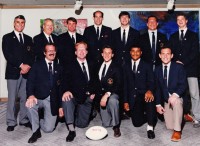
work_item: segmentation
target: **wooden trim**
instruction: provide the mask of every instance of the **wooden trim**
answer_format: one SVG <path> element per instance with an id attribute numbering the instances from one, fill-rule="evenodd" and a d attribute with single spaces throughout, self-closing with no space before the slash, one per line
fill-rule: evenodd
<path id="1" fill-rule="evenodd" d="M 124 4 L 126 5 L 83 5 L 85 9 L 86 8 L 166 8 L 167 6 L 167 4 L 137 4 L 133 5 L 133 4 L 128 5 Z M 0 8 L 3 9 L 42 9 L 47 8 L 51 9 L 60 8 L 72 8 L 75 6 L 73 5 L 0 5 Z M 175 4 L 176 8 L 200 8 L 200 4 Z"/>
<path id="2" fill-rule="evenodd" d="M 0 102 L 7 102 L 8 100 L 8 98 L 6 97 L 1 97 L 0 100 Z"/>

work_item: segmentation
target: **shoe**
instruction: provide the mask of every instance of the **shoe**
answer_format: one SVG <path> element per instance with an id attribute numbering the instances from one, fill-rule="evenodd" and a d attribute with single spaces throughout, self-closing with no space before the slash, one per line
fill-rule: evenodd
<path id="1" fill-rule="evenodd" d="M 23 124 L 20 123 L 19 125 L 21 126 L 24 126 L 28 128 L 32 129 L 32 126 L 30 122 Z"/>
<path id="2" fill-rule="evenodd" d="M 184 114 L 184 120 L 187 122 L 193 122 L 194 121 L 193 117 L 189 114 Z"/>
<path id="3" fill-rule="evenodd" d="M 8 126 L 7 129 L 8 132 L 13 131 L 15 130 L 13 129 L 17 126 Z"/>
<path id="4" fill-rule="evenodd" d="M 120 137 L 121 135 L 120 128 L 116 127 L 117 128 L 113 128 L 114 132 L 114 137 Z"/>
<path id="5" fill-rule="evenodd" d="M 179 131 L 174 131 L 171 138 L 171 141 L 176 142 L 180 141 L 181 139 L 181 132 Z"/>
<path id="6" fill-rule="evenodd" d="M 38 138 L 41 138 L 41 134 L 40 129 L 39 127 L 36 132 L 34 132 L 30 138 L 29 137 L 28 143 L 32 143 L 36 142 Z"/>
<path id="7" fill-rule="evenodd" d="M 69 142 L 73 141 L 76 136 L 76 132 L 74 131 L 69 131 L 69 133 L 67 137 L 66 136 L 66 141 Z"/>
<path id="8" fill-rule="evenodd" d="M 194 120 L 194 122 L 193 127 L 196 128 L 200 127 L 200 122 L 196 120 Z"/>
<path id="9" fill-rule="evenodd" d="M 147 133 L 148 138 L 150 139 L 154 139 L 155 138 L 155 134 L 153 130 L 148 130 Z"/>

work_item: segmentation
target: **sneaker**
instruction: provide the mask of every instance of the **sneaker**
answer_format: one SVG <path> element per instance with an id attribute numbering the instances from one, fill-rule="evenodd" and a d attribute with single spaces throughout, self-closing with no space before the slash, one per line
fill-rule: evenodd
<path id="1" fill-rule="evenodd" d="M 185 122 L 193 122 L 194 120 L 194 118 L 189 114 L 184 114 L 184 118 Z"/>
<path id="2" fill-rule="evenodd" d="M 196 128 L 200 127 L 200 122 L 196 120 L 194 120 L 194 122 L 193 127 Z"/>

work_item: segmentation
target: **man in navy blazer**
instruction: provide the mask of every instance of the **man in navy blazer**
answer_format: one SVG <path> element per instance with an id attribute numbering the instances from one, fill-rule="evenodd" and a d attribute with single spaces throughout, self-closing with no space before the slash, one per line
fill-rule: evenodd
<path id="1" fill-rule="evenodd" d="M 124 108 L 127 112 L 128 111 L 130 110 L 131 114 L 132 122 L 135 127 L 139 127 L 143 125 L 143 124 L 147 122 L 148 123 L 147 128 L 147 135 L 149 139 L 151 139 L 155 138 L 154 129 L 155 126 L 157 121 L 156 115 L 156 111 L 154 101 L 153 90 L 154 92 L 154 81 L 153 70 L 151 65 L 145 62 L 140 58 L 142 54 L 141 48 L 137 46 L 133 46 L 130 52 L 131 56 L 132 60 L 131 58 L 128 63 L 127 61 L 123 68 L 124 76 Z"/>
<path id="2" fill-rule="evenodd" d="M 60 61 L 60 63 L 64 68 L 63 67 L 64 71 L 66 68 L 71 62 L 73 60 L 76 58 L 75 55 L 75 44 L 79 42 L 84 40 L 84 37 L 76 32 L 77 20 L 75 18 L 71 17 L 70 17 L 66 20 L 67 22 L 67 27 L 68 31 L 60 35 L 59 34 L 58 41 L 58 57 Z"/>
<path id="3" fill-rule="evenodd" d="M 183 64 L 186 71 L 187 78 L 189 87 L 189 91 L 192 103 L 192 113 L 194 117 L 193 119 L 194 121 L 194 127 L 200 127 L 200 101 L 199 90 L 198 77 L 199 73 L 198 69 L 199 59 L 199 40 L 198 35 L 187 28 L 188 19 L 184 13 L 181 13 L 177 15 L 177 22 L 179 29 L 178 31 L 171 35 L 169 40 L 170 46 L 174 55 L 174 56 L 173 60 L 179 63 Z M 184 104 L 184 108 L 188 107 L 187 106 L 187 102 L 185 106 Z M 189 111 L 184 111 L 189 113 L 190 109 L 186 109 Z M 184 115 L 185 118 L 189 117 L 186 115 Z"/>
<path id="4" fill-rule="evenodd" d="M 114 60 L 116 60 L 116 61 L 119 65 L 123 65 L 126 61 L 130 60 L 130 49 L 131 47 L 139 44 L 140 36 L 140 35 L 139 31 L 136 30 L 130 26 L 130 14 L 126 11 L 122 11 L 119 15 L 119 17 L 121 25 L 120 27 L 114 30 L 113 29 L 112 36 L 112 46 L 114 50 L 115 54 Z"/>
<path id="5" fill-rule="evenodd" d="M 172 50 L 168 47 L 165 47 L 161 49 L 161 53 L 159 55 L 162 61 L 162 65 L 156 67 L 155 71 L 156 91 L 156 104 L 157 112 L 160 114 L 164 114 L 164 117 L 167 129 L 172 129 L 173 133 L 171 139 L 173 141 L 179 141 L 181 138 L 181 126 L 183 114 L 183 103 L 185 100 L 185 93 L 187 86 L 186 74 L 182 64 L 178 64 L 170 60 L 173 58 Z"/>
<path id="6" fill-rule="evenodd" d="M 112 31 L 112 41 L 111 41 L 115 56 L 114 56 L 113 60 L 122 67 L 125 63 L 125 62 L 130 60 L 130 49 L 131 47 L 139 44 L 140 33 L 136 30 L 130 26 L 130 15 L 127 11 L 123 11 L 119 13 L 119 18 L 121 25 L 120 27 Z M 123 103 L 124 102 L 120 101 L 120 112 L 122 120 L 125 119 L 129 119 L 129 117 L 127 113 L 123 111 Z M 122 94 L 121 96 L 123 96 Z"/>
<path id="7" fill-rule="evenodd" d="M 20 125 L 22 125 L 30 127 L 31 126 L 28 120 L 27 114 L 27 110 L 25 106 L 26 98 L 26 81 L 29 71 L 34 60 L 33 48 L 31 47 L 33 46 L 32 39 L 31 37 L 23 33 L 23 31 L 25 27 L 25 23 L 26 21 L 24 16 L 23 15 L 19 15 L 15 17 L 14 22 L 14 31 L 3 36 L 2 43 L 2 48 L 4 56 L 7 62 L 6 68 L 5 79 L 7 79 L 8 97 L 7 111 L 6 115 L 7 131 L 13 131 L 15 127 L 16 125 L 17 127 L 17 116 L 15 116 L 16 110 L 15 105 L 17 96 L 18 97 L 20 98 L 19 124 Z"/>
<path id="8" fill-rule="evenodd" d="M 121 85 L 122 79 L 120 68 L 120 67 L 116 65 L 112 59 L 113 55 L 114 57 L 113 50 L 110 46 L 107 45 L 103 47 L 102 52 L 102 56 L 104 60 L 102 64 L 100 66 L 98 70 L 98 84 L 100 88 L 98 96 L 99 96 L 100 100 L 100 112 L 102 121 L 102 125 L 105 127 L 113 127 L 114 133 L 114 137 L 120 137 L 121 135 L 120 129 L 119 126 L 120 121 L 119 114 L 119 98 Z"/>
<path id="9" fill-rule="evenodd" d="M 35 63 L 31 69 L 30 72 L 27 82 L 27 96 L 28 96 L 27 100 L 26 105 L 28 109 L 28 115 L 30 122 L 31 120 L 33 134 L 32 135 L 28 141 L 28 143 L 33 143 L 37 141 L 37 139 L 41 137 L 40 127 L 44 132 L 48 133 L 53 131 L 55 127 L 57 116 L 60 110 L 61 110 L 61 114 L 60 115 L 61 117 L 63 113 L 61 107 L 62 107 L 62 103 L 61 98 L 59 93 L 59 89 L 62 75 L 62 70 L 61 66 L 54 61 L 56 54 L 56 49 L 54 44 L 47 44 L 45 47 L 44 52 L 45 58 L 36 62 Z M 45 109 L 44 110 L 44 119 L 39 119 L 39 117 L 38 110 L 41 108 Z"/>
<path id="10" fill-rule="evenodd" d="M 33 38 L 34 46 L 35 60 L 43 60 L 45 56 L 44 55 L 43 51 L 46 45 L 46 44 L 51 43 L 53 43 L 56 47 L 58 43 L 58 39 L 57 36 L 52 33 L 54 30 L 54 24 L 52 19 L 48 18 L 47 17 L 44 21 L 43 27 L 43 31 L 39 34 L 37 35 Z"/>
<path id="11" fill-rule="evenodd" d="M 66 136 L 66 141 L 69 142 L 73 141 L 76 135 L 75 129 L 74 125 L 80 128 L 84 128 L 88 126 L 89 122 L 89 118 L 91 113 L 93 100 L 95 96 L 96 84 L 96 76 L 95 72 L 94 65 L 86 59 L 86 56 L 88 52 L 87 49 L 87 44 L 84 42 L 80 42 L 75 45 L 76 49 L 75 53 L 77 57 L 76 59 L 72 60 L 72 61 L 68 67 L 66 68 L 63 81 L 61 84 L 62 98 L 62 104 L 64 112 L 65 117 L 65 121 L 69 129 L 69 133 L 67 137 Z"/>
<path id="12" fill-rule="evenodd" d="M 99 11 L 95 11 L 93 14 L 94 25 L 89 26 L 85 28 L 84 32 L 84 36 L 88 45 L 88 58 L 96 62 L 97 63 L 99 63 L 103 61 L 101 56 L 102 48 L 105 45 L 111 45 L 111 36 L 112 30 L 111 28 L 104 25 L 102 25 L 103 18 L 104 14 L 103 12 L 98 10 Z"/>
<path id="13" fill-rule="evenodd" d="M 155 69 L 155 65 L 156 66 L 161 64 L 161 59 L 159 57 L 160 49 L 167 43 L 167 39 L 165 35 L 161 33 L 157 30 L 158 24 L 158 20 L 156 16 L 155 16 L 152 15 L 147 18 L 147 23 L 148 31 L 142 35 L 140 37 L 140 44 L 142 51 L 142 56 L 141 58 L 146 62 L 148 62 L 152 64 Z M 154 42 L 153 40 L 154 37 Z M 155 49 L 155 53 L 154 51 Z"/>

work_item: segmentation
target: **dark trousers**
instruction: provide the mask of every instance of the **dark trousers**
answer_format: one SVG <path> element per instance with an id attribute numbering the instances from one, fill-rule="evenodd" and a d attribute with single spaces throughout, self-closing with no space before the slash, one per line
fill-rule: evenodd
<path id="1" fill-rule="evenodd" d="M 144 97 L 145 96 L 140 96 L 140 97 L 138 96 L 134 103 L 135 104 L 131 106 L 131 116 L 132 122 L 135 127 L 139 127 L 143 125 L 143 124 L 147 122 L 148 124 L 149 125 L 155 127 L 156 123 L 157 123 L 156 110 L 155 103 L 153 102 L 145 102 Z"/>
<path id="2" fill-rule="evenodd" d="M 84 128 L 88 126 L 89 124 L 89 120 L 92 108 L 92 103 L 93 101 L 88 97 L 85 102 L 80 104 L 76 101 L 75 97 L 73 98 L 71 98 L 71 100 L 63 102 L 62 103 L 63 108 L 65 117 L 65 120 L 67 125 L 70 124 L 76 124 L 74 125 L 80 128 Z"/>

